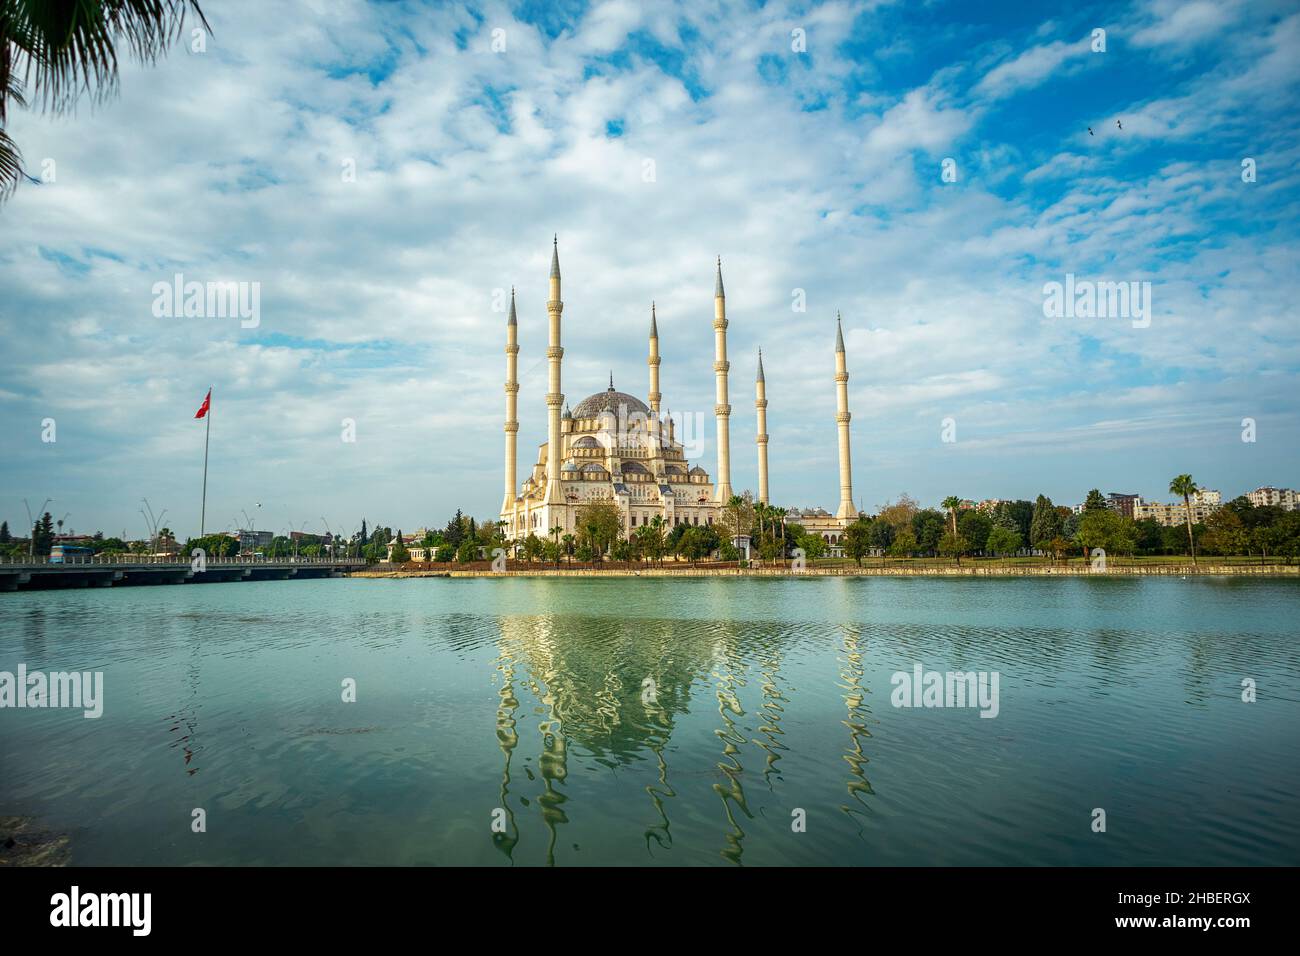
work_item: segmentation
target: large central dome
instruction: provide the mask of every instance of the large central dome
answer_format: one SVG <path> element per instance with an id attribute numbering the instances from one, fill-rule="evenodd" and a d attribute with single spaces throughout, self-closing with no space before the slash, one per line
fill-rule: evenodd
<path id="1" fill-rule="evenodd" d="M 588 396 L 572 409 L 573 418 L 595 418 L 606 412 L 619 416 L 621 408 L 624 415 L 636 412 L 649 415 L 649 407 L 636 397 L 616 390 L 612 386 L 605 391 Z"/>

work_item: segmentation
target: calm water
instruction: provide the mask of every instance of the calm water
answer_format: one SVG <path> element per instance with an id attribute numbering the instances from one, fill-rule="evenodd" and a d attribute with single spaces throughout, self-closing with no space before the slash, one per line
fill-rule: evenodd
<path id="1" fill-rule="evenodd" d="M 1232 580 L 641 579 L 335 580 L 0 594 L 0 670 L 103 670 L 106 705 L 99 721 L 65 710 L 0 710 L 0 815 L 35 815 L 45 828 L 70 834 L 74 864 L 992 864 L 1245 865 L 1300 863 L 1300 582 Z M 998 671 L 1000 715 L 982 720 L 974 709 L 895 709 L 889 677 L 919 662 L 928 670 Z M 208 833 L 190 832 L 191 808 L 207 809 Z M 1107 810 L 1107 833 L 1090 831 L 1092 808 Z M 1258 702 L 1241 702 L 1242 678 L 1257 680 Z M 357 680 L 358 702 L 341 702 L 342 679 Z M 806 833 L 791 832 L 794 809 L 806 811 Z M 495 809 L 507 831 L 491 831 Z"/>

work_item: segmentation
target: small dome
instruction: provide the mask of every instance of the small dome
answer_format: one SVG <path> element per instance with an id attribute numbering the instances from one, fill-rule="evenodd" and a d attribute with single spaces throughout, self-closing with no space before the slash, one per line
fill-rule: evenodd
<path id="1" fill-rule="evenodd" d="M 562 414 L 562 420 L 571 420 L 573 416 L 571 411 L 567 405 L 566 406 Z"/>
<path id="2" fill-rule="evenodd" d="M 627 461 L 622 463 L 621 469 L 624 473 L 649 474 L 647 467 L 636 461 Z"/>
<path id="3" fill-rule="evenodd" d="M 578 448 L 597 448 L 602 447 L 600 443 L 594 436 L 586 435 L 573 442 L 573 447 Z"/>
<path id="4" fill-rule="evenodd" d="M 697 466 L 689 470 L 689 475 L 694 476 L 701 476 L 708 477 L 708 473 L 700 466 Z"/>
<path id="5" fill-rule="evenodd" d="M 574 461 L 571 459 L 565 462 L 562 467 L 562 472 L 573 472 L 578 471 L 578 467 Z"/>

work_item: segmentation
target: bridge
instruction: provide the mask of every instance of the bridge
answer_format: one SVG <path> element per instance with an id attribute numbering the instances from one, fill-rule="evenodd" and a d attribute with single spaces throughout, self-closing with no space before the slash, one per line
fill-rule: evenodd
<path id="1" fill-rule="evenodd" d="M 212 583 L 243 581 L 309 579 L 343 576 L 366 566 L 362 560 L 307 557 L 276 559 L 246 557 L 209 559 L 201 571 L 194 564 L 176 557 L 115 555 L 67 557 L 57 562 L 44 557 L 0 560 L 0 591 L 148 585 Z"/>

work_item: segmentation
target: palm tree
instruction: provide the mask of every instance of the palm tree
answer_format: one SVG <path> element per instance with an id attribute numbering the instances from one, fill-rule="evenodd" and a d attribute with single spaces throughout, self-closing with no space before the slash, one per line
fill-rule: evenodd
<path id="1" fill-rule="evenodd" d="M 1199 489 L 1190 474 L 1183 474 L 1175 477 L 1170 483 L 1169 488 L 1170 493 L 1182 496 L 1184 500 L 1186 525 L 1189 543 L 1189 549 L 1195 566 L 1197 562 L 1192 527 L 1192 519 L 1190 505 L 1190 497 L 1198 493 Z"/>
<path id="2" fill-rule="evenodd" d="M 557 570 L 559 566 L 560 550 L 559 546 L 560 540 L 560 535 L 563 530 L 562 526 L 557 525 L 549 529 L 549 533 L 552 537 L 555 544 L 556 564 Z"/>
<path id="3" fill-rule="evenodd" d="M 77 2 L 16 2 L 0 0 L 0 201 L 9 197 L 23 178 L 37 182 L 23 170 L 20 150 L 4 129 L 10 101 L 21 108 L 39 100 L 43 110 L 60 115 L 72 110 L 84 91 L 94 101 L 103 101 L 116 90 L 120 45 L 131 58 L 150 65 L 165 53 L 169 44 L 183 34 L 185 17 L 191 10 L 205 29 L 211 31 L 196 0 L 81 0 Z"/>
<path id="4" fill-rule="evenodd" d="M 942 507 L 948 511 L 950 515 L 952 536 L 956 537 L 957 533 L 957 510 L 961 505 L 961 499 L 955 496 L 947 496 L 942 503 Z"/>
<path id="5" fill-rule="evenodd" d="M 573 553 L 574 537 L 572 534 L 564 534 L 562 538 L 566 555 L 571 561 Z"/>

